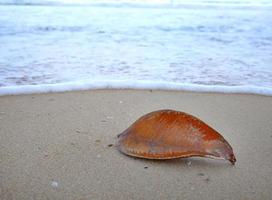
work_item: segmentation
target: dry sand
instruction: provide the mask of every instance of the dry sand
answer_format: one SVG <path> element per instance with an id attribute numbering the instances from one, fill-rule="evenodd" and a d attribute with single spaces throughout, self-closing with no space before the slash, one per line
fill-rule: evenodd
<path id="1" fill-rule="evenodd" d="M 0 199 L 18 199 L 22 200 L 41 199 L 152 199 L 271 199 L 272 195 L 272 97 L 259 96 L 253 95 L 192 93 L 186 92 L 155 91 L 119 90 L 100 90 L 91 91 L 0 97 Z M 201 158 L 181 159 L 165 161 L 154 161 L 132 158 L 119 153 L 112 144 L 116 144 L 116 136 L 142 115 L 154 110 L 167 108 L 188 112 L 202 119 L 221 133 L 233 147 L 238 162 L 233 166 L 226 161 Z"/>

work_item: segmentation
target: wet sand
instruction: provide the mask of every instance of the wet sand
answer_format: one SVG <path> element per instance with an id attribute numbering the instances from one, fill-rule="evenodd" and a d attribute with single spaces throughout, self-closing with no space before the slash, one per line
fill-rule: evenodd
<path id="1" fill-rule="evenodd" d="M 29 95 L 5 96 L 0 97 L 0 199 L 74 199 L 78 200 L 89 199 L 235 199 L 270 199 L 272 195 L 271 185 L 272 181 L 272 97 L 253 95 L 178 92 L 170 91 L 109 90 L 90 91 Z M 187 112 L 196 116 L 204 121 L 220 132 L 229 142 L 233 147 L 237 160 L 235 167 L 226 161 L 203 158 L 192 158 L 163 161 L 155 161 L 131 158 L 122 154 L 115 148 L 116 136 L 142 115 L 158 109 L 174 109 Z"/>

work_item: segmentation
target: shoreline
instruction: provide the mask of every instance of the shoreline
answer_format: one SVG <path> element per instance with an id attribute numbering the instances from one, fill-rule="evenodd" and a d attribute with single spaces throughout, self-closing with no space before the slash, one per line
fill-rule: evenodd
<path id="1" fill-rule="evenodd" d="M 272 192 L 269 187 L 272 183 L 272 170 L 270 166 L 272 162 L 272 97 L 268 96 L 245 94 L 227 94 L 153 90 L 119 90 L 95 90 L 55 93 L 0 96 L 0 199 L 101 199 L 270 199 Z M 187 112 L 199 118 L 221 133 L 233 147 L 237 160 L 236 166 L 232 166 L 226 161 L 201 158 L 190 158 L 165 161 L 156 161 L 131 158 L 122 154 L 115 148 L 116 136 L 141 116 L 149 112 L 160 109 L 172 109 Z"/>
<path id="2" fill-rule="evenodd" d="M 120 80 L 116 80 L 100 81 L 96 80 L 94 81 L 79 81 L 63 83 L 52 84 L 30 85 L 26 85 L 10 86 L 0 87 L 0 96 L 13 95 L 36 94 L 53 93 L 66 92 L 70 92 L 100 90 L 156 90 L 163 91 L 186 92 L 190 92 L 228 94 L 251 94 L 267 96 L 272 96 L 272 88 L 268 87 L 254 86 L 248 85 L 248 86 L 208 85 L 193 84 L 187 83 L 188 84 L 163 81 L 148 81 L 140 80 L 142 81 Z"/>

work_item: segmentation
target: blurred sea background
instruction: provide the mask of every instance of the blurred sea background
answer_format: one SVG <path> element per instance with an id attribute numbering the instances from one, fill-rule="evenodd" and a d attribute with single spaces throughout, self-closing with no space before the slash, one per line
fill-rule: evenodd
<path id="1" fill-rule="evenodd" d="M 79 89 L 106 88 L 184 89 L 199 91 L 207 91 L 255 93 L 272 95 L 272 1 L 268 0 L 161 0 L 121 0 L 111 1 L 77 0 L 50 0 L 46 1 L 36 0 L 0 0 L 0 95 L 9 94 L 39 92 L 60 91 Z"/>

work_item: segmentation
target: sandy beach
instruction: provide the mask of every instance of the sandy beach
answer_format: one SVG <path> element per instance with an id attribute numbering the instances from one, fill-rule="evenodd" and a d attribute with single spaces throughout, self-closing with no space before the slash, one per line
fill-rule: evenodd
<path id="1" fill-rule="evenodd" d="M 102 199 L 229 199 L 271 199 L 272 193 L 272 97 L 253 95 L 200 93 L 170 91 L 110 90 L 93 90 L 62 93 L 37 94 L 0 97 L 0 199 L 18 199 L 22 200 L 39 199 L 63 199 L 67 200 Z M 190 113 L 203 120 L 222 134 L 232 146 L 237 159 L 235 167 L 226 161 L 203 158 L 191 158 L 162 161 L 155 161 L 131 158 L 120 153 L 116 148 L 116 136 L 142 115 L 158 109 L 174 109 Z"/>

